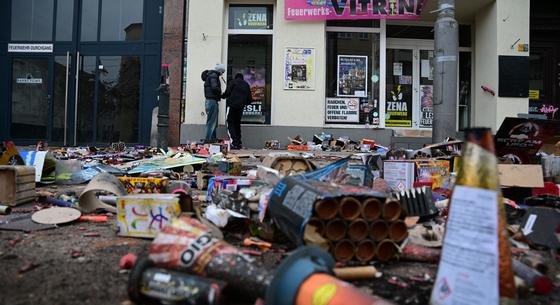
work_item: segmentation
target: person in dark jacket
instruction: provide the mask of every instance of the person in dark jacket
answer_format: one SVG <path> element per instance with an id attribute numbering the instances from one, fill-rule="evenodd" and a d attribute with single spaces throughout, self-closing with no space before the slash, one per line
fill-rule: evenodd
<path id="1" fill-rule="evenodd" d="M 219 109 L 218 102 L 220 101 L 222 93 L 221 86 L 220 77 L 225 71 L 225 66 L 222 64 L 217 64 L 214 70 L 205 70 L 202 74 L 202 80 L 204 81 L 205 109 L 207 117 L 206 126 L 206 134 L 205 138 L 208 142 L 217 140 L 216 131 L 218 124 L 218 113 Z"/>
<path id="2" fill-rule="evenodd" d="M 232 140 L 232 149 L 242 149 L 241 134 L 241 120 L 244 107 L 252 102 L 252 97 L 249 84 L 245 81 L 242 73 L 237 73 L 234 78 L 234 79 L 228 82 L 226 90 L 221 97 L 227 99 L 226 106 L 227 125 L 229 136 Z"/>

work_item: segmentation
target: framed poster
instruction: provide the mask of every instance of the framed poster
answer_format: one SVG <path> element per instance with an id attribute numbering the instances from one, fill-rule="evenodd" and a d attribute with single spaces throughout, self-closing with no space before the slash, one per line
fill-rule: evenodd
<path id="1" fill-rule="evenodd" d="M 367 97 L 368 56 L 338 55 L 337 76 L 337 96 L 342 97 Z"/>
<path id="2" fill-rule="evenodd" d="M 289 47 L 285 49 L 284 87 L 285 90 L 315 90 L 315 78 L 314 74 L 315 66 L 315 48 L 295 48 Z"/>
<path id="3" fill-rule="evenodd" d="M 326 101 L 325 113 L 326 123 L 359 123 L 360 106 L 360 102 L 359 98 L 327 98 Z"/>

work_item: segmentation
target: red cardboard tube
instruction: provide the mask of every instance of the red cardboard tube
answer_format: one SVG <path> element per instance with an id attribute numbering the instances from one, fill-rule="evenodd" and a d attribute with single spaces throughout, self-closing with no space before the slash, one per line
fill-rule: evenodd
<path id="1" fill-rule="evenodd" d="M 315 205 L 315 211 L 319 219 L 324 220 L 328 220 L 333 219 L 337 215 L 338 209 L 338 201 L 334 198 L 326 198 L 328 199 L 323 199 L 318 201 Z"/>
<path id="2" fill-rule="evenodd" d="M 376 251 L 376 255 L 377 259 L 381 262 L 387 262 L 397 254 L 399 250 L 397 244 L 390 240 L 382 240 L 377 246 Z"/>
<path id="3" fill-rule="evenodd" d="M 321 304 L 336 305 L 345 305 L 349 304 L 356 305 L 391 305 L 392 303 L 373 295 L 367 294 L 361 291 L 354 286 L 339 280 L 327 274 L 321 273 L 316 273 L 311 276 L 300 286 L 294 305 L 317 305 Z"/>
<path id="4" fill-rule="evenodd" d="M 328 240 L 337 241 L 343 239 L 346 234 L 346 229 L 347 231 L 346 225 L 344 221 L 340 219 L 334 219 L 327 223 L 326 227 L 325 228 L 325 234 Z"/>
<path id="5" fill-rule="evenodd" d="M 355 254 L 357 259 L 362 262 L 368 262 L 372 260 L 375 256 L 376 252 L 376 247 L 375 243 L 371 240 L 363 240 L 363 241 L 359 243 L 356 249 Z"/>
<path id="6" fill-rule="evenodd" d="M 379 219 L 381 216 L 383 207 L 382 202 L 375 198 L 368 198 L 362 203 L 361 210 L 361 214 L 363 218 L 369 221 Z"/>
<path id="7" fill-rule="evenodd" d="M 361 209 L 361 205 L 360 201 L 353 197 L 345 197 L 340 201 L 339 212 L 340 215 L 343 219 L 348 220 L 353 220 L 359 217 Z"/>
<path id="8" fill-rule="evenodd" d="M 356 219 L 349 224 L 348 228 L 348 232 L 347 232 L 350 239 L 354 241 L 358 241 L 362 240 L 366 238 L 368 234 L 368 226 L 367 222 L 362 219 Z"/>
<path id="9" fill-rule="evenodd" d="M 338 261 L 342 261 L 343 262 L 351 260 L 354 256 L 355 252 L 355 244 L 351 241 L 346 239 L 336 243 L 334 247 L 333 254 L 336 260 Z"/>
<path id="10" fill-rule="evenodd" d="M 371 223 L 370 230 L 370 236 L 374 241 L 378 242 L 383 240 L 388 236 L 389 230 L 388 224 L 384 221 L 382 220 L 378 220 Z"/>
<path id="11" fill-rule="evenodd" d="M 400 202 L 396 200 L 388 200 L 385 204 L 383 210 L 383 218 L 388 221 L 394 221 L 398 219 L 401 215 L 402 210 Z"/>
<path id="12" fill-rule="evenodd" d="M 389 238 L 395 242 L 399 242 L 405 239 L 408 235 L 408 229 L 404 221 L 400 220 L 390 224 L 389 231 Z"/>

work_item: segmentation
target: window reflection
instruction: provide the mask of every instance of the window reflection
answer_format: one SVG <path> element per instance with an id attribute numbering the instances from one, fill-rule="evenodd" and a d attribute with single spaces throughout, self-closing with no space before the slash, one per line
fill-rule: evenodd
<path id="1" fill-rule="evenodd" d="M 133 41 L 142 39 L 143 17 L 143 0 L 103 0 L 102 5 L 101 27 L 100 40 L 103 41 Z"/>
<path id="2" fill-rule="evenodd" d="M 81 28 L 81 41 L 97 41 L 98 18 L 99 0 L 82 0 L 82 13 L 81 17 L 82 21 Z"/>
<path id="3" fill-rule="evenodd" d="M 11 40 L 16 41 L 51 41 L 52 39 L 53 22 L 54 0 L 12 0 Z"/>
<path id="4" fill-rule="evenodd" d="M 72 41 L 73 20 L 74 8 L 74 4 L 73 0 L 58 0 L 57 3 L 56 26 L 56 37 L 55 37 L 57 41 Z"/>
<path id="5" fill-rule="evenodd" d="M 140 71 L 141 65 L 139 56 L 102 56 L 100 59 L 99 83 L 98 96 L 99 101 L 97 111 L 97 142 L 107 143 L 121 141 L 129 143 L 138 143 L 139 98 L 140 100 Z"/>

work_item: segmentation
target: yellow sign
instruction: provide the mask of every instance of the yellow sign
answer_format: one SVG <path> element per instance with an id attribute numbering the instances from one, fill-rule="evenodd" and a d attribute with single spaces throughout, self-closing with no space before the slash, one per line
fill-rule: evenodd
<path id="1" fill-rule="evenodd" d="M 529 99 L 532 100 L 539 100 L 540 96 L 540 90 L 529 90 Z"/>

